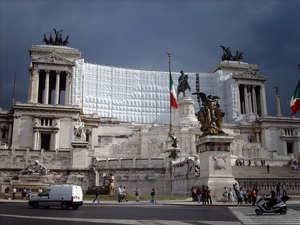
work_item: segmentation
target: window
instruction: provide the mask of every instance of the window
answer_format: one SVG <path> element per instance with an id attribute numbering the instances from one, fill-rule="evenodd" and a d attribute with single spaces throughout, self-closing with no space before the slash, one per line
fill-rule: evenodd
<path id="1" fill-rule="evenodd" d="M 41 149 L 48 150 L 50 150 L 50 144 L 51 134 L 45 133 L 41 133 Z"/>
<path id="2" fill-rule="evenodd" d="M 293 153 L 293 143 L 291 142 L 287 142 L 287 154 L 289 154 Z"/>

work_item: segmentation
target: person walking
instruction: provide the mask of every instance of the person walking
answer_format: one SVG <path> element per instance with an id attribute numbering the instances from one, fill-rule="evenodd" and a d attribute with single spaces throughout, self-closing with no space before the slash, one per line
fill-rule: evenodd
<path id="1" fill-rule="evenodd" d="M 201 191 L 199 187 L 197 189 L 197 199 L 199 205 L 201 201 Z"/>
<path id="2" fill-rule="evenodd" d="M 257 198 L 256 192 L 255 188 L 253 188 L 251 194 L 252 203 L 252 207 L 255 207 Z"/>
<path id="3" fill-rule="evenodd" d="M 228 200 L 228 191 L 226 187 L 224 187 L 223 192 L 223 203 L 226 203 Z"/>
<path id="4" fill-rule="evenodd" d="M 121 184 L 120 187 L 118 189 L 118 202 L 119 204 L 122 200 L 123 192 Z"/>
<path id="5" fill-rule="evenodd" d="M 136 202 L 139 202 L 139 190 L 136 186 L 136 188 L 135 192 L 134 190 L 136 198 Z"/>
<path id="6" fill-rule="evenodd" d="M 22 201 L 26 201 L 26 188 L 22 188 L 24 189 L 21 191 L 22 198 Z"/>
<path id="7" fill-rule="evenodd" d="M 270 168 L 269 164 L 265 167 L 267 167 L 267 174 L 271 173 L 270 172 Z"/>
<path id="8" fill-rule="evenodd" d="M 93 205 L 96 200 L 97 200 L 98 204 L 100 203 L 99 192 L 98 188 L 95 193 L 95 196 L 93 200 Z"/>
<path id="9" fill-rule="evenodd" d="M 207 191 L 205 186 L 203 184 L 202 189 L 202 196 L 201 194 L 202 201 L 202 205 L 206 205 L 207 197 Z"/>
<path id="10" fill-rule="evenodd" d="M 125 186 L 124 186 L 122 190 L 122 202 L 125 201 L 123 202 L 128 202 L 128 200 L 126 198 L 126 194 L 127 194 Z"/>
<path id="11" fill-rule="evenodd" d="M 212 204 L 211 191 L 211 189 L 209 189 L 208 185 L 206 189 L 207 191 L 207 204 L 213 205 Z"/>
<path id="12" fill-rule="evenodd" d="M 12 200 L 16 199 L 16 189 L 17 188 L 13 187 L 13 193 Z"/>
<path id="13" fill-rule="evenodd" d="M 234 196 L 232 187 L 230 187 L 228 195 L 229 201 L 231 204 L 234 200 Z"/>
<path id="14" fill-rule="evenodd" d="M 157 204 L 156 195 L 156 190 L 153 188 L 151 192 L 151 196 L 152 196 L 150 203 Z"/>
<path id="15" fill-rule="evenodd" d="M 244 193 L 241 186 L 238 191 L 237 189 L 237 203 L 238 207 L 244 207 L 242 206 L 243 200 L 243 195 Z"/>

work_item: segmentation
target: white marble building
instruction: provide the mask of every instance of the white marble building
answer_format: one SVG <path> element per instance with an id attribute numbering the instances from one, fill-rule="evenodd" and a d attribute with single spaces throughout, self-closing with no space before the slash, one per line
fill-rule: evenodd
<path id="1" fill-rule="evenodd" d="M 198 174 L 194 172 L 199 166 L 199 154 L 194 143 L 201 134 L 199 123 L 193 114 L 199 110 L 198 96 L 190 94 L 197 91 L 220 96 L 220 106 L 225 110 L 224 131 L 234 138 L 230 152 L 232 166 L 237 158 L 254 161 L 266 160 L 269 164 L 278 165 L 299 159 L 299 130 L 300 120 L 296 118 L 282 117 L 278 105 L 278 117 L 269 117 L 267 111 L 265 88 L 266 76 L 260 75 L 258 65 L 233 61 L 222 61 L 209 73 L 187 72 L 192 92 L 185 92 L 192 99 L 186 100 L 179 97 L 180 108 L 173 113 L 173 129 L 178 140 L 181 156 L 179 162 L 174 163 L 172 173 L 168 170 L 169 160 L 166 151 L 166 142 L 168 137 L 170 116 L 169 107 L 169 72 L 122 68 L 85 63 L 77 49 L 63 46 L 35 45 L 29 49 L 31 60 L 29 75 L 30 80 L 28 102 L 24 103 L 16 102 L 10 111 L 0 110 L 0 178 L 1 191 L 8 184 L 18 184 L 11 179 L 21 170 L 27 167 L 33 160 L 39 160 L 49 171 L 47 181 L 57 183 L 61 182 L 78 183 L 86 190 L 94 186 L 107 186 L 108 175 L 113 174 L 116 187 L 121 184 L 133 189 L 137 186 L 147 194 L 154 185 L 161 194 L 186 194 L 196 182 Z M 188 176 L 183 176 L 179 173 L 185 173 L 187 162 L 193 167 Z M 75 136 L 78 129 L 78 123 L 82 123 L 83 136 Z M 176 83 L 180 72 L 172 72 L 173 79 Z M 173 171 L 181 171 L 175 175 Z M 21 182 L 20 186 L 26 184 Z"/>

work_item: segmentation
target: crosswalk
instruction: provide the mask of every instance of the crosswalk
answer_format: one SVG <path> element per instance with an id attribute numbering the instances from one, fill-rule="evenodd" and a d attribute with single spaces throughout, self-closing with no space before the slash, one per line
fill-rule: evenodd
<path id="1" fill-rule="evenodd" d="M 256 215 L 254 208 L 250 207 L 239 208 L 235 207 L 229 207 L 229 208 L 234 215 L 240 220 L 243 225 L 253 225 L 251 224 L 260 225 L 271 225 L 269 224 L 276 225 L 293 225 L 300 224 L 300 215 L 299 211 L 291 209 L 288 209 L 287 214 L 283 215 L 279 214 L 274 214 L 272 213 L 260 215 Z"/>

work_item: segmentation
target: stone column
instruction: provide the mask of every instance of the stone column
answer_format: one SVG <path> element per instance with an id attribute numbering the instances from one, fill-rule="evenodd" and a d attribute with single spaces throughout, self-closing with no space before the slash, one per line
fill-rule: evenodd
<path id="1" fill-rule="evenodd" d="M 66 81 L 65 94 L 65 105 L 70 105 L 71 103 L 71 99 L 72 79 L 71 73 L 67 71 L 66 73 L 67 73 Z"/>
<path id="2" fill-rule="evenodd" d="M 249 114 L 248 95 L 247 87 L 248 86 L 244 85 L 244 93 L 245 107 L 245 115 L 248 115 Z"/>
<path id="3" fill-rule="evenodd" d="M 252 86 L 252 92 L 253 106 L 253 112 L 256 116 L 257 114 L 257 98 L 256 100 L 257 96 L 256 98 L 255 86 Z"/>
<path id="4" fill-rule="evenodd" d="M 33 147 L 32 145 L 33 150 L 37 150 L 37 146 L 38 134 L 38 130 L 36 129 L 34 130 L 33 141 Z"/>
<path id="5" fill-rule="evenodd" d="M 260 98 L 261 102 L 261 104 L 262 110 L 261 108 L 262 112 L 262 116 L 267 116 L 267 109 L 266 102 L 265 87 L 263 83 L 260 87 L 261 87 L 261 100 Z"/>
<path id="6" fill-rule="evenodd" d="M 260 137 L 259 133 L 260 135 L 260 130 L 255 130 L 256 138 L 256 142 L 259 143 L 260 143 Z"/>
<path id="7" fill-rule="evenodd" d="M 56 79 L 55 94 L 55 105 L 59 104 L 60 87 L 60 71 L 56 71 Z"/>
<path id="8" fill-rule="evenodd" d="M 39 71 L 36 69 L 31 69 L 31 78 L 30 91 L 29 102 L 36 103 L 38 102 L 38 97 L 39 91 L 38 93 L 39 87 Z"/>
<path id="9" fill-rule="evenodd" d="M 277 109 L 277 117 L 282 117 L 281 110 L 280 101 L 280 97 L 277 93 L 276 95 Z"/>
<path id="10" fill-rule="evenodd" d="M 240 96 L 240 92 L 239 88 L 240 84 L 238 83 L 236 83 L 236 95 L 237 109 L 237 116 L 241 115 L 241 111 Z"/>
<path id="11" fill-rule="evenodd" d="M 44 95 L 44 100 L 43 104 L 48 104 L 49 100 L 49 75 L 50 71 L 48 69 L 46 72 L 45 84 Z"/>

